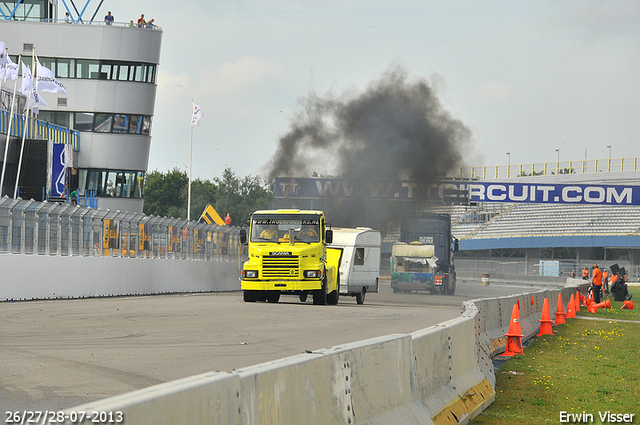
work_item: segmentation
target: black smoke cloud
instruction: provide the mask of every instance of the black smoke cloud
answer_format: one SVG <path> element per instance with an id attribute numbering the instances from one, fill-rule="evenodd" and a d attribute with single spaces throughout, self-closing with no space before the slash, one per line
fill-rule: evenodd
<path id="1" fill-rule="evenodd" d="M 290 131 L 280 138 L 278 149 L 268 165 L 268 176 L 272 181 L 277 177 L 310 177 L 313 172 L 365 182 L 405 179 L 417 180 L 426 183 L 439 178 L 458 175 L 459 167 L 463 165 L 463 154 L 471 149 L 472 139 L 470 130 L 444 110 L 433 89 L 424 79 L 411 80 L 403 67 L 393 67 L 386 71 L 379 80 L 372 82 L 366 90 L 360 93 L 346 92 L 339 96 L 321 97 L 313 93 L 301 101 L 302 108 L 292 122 Z"/>

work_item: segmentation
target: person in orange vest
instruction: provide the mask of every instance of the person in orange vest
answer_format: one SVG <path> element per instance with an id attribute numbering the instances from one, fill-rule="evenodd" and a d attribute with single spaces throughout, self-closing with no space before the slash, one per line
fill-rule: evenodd
<path id="1" fill-rule="evenodd" d="M 593 264 L 593 275 L 592 279 L 593 291 L 594 301 L 596 304 L 600 303 L 600 299 L 602 286 L 602 273 L 598 268 L 597 264 Z"/>
<path id="2" fill-rule="evenodd" d="M 585 266 L 582 271 L 582 279 L 584 280 L 588 280 L 589 278 L 589 272 L 587 267 Z"/>
<path id="3" fill-rule="evenodd" d="M 602 277 L 604 294 L 609 294 L 609 285 L 608 287 L 609 279 L 609 273 L 606 268 L 604 268 L 602 273 Z"/>

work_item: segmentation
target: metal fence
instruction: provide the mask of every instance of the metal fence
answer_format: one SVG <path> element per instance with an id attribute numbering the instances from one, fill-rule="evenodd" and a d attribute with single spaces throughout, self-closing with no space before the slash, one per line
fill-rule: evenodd
<path id="1" fill-rule="evenodd" d="M 9 198 L 5 196 L 0 201 L 0 253 L 75 256 L 100 256 L 221 261 L 237 260 L 245 248 L 239 243 L 239 228 L 164 217 L 148 216 L 141 214 L 88 208 L 63 204 Z"/>
<path id="2" fill-rule="evenodd" d="M 462 259 L 456 258 L 455 262 L 456 270 L 459 274 L 471 275 L 492 274 L 506 276 L 523 276 L 521 275 L 569 277 L 572 270 L 575 270 L 577 279 L 581 277 L 582 269 L 585 265 L 589 267 L 595 263 L 599 264 L 601 269 L 605 268 L 609 269 L 611 264 L 617 264 L 621 267 L 624 267 L 629 280 L 636 281 L 640 275 L 640 266 L 630 264 L 628 260 L 619 261 L 613 260 L 608 261 L 588 259 L 578 260 L 557 260 L 555 267 L 551 267 L 544 263 L 556 262 L 555 260 L 535 260 L 531 259 L 528 261 L 521 260 L 503 261 L 499 261 L 487 259 Z"/>
<path id="3" fill-rule="evenodd" d="M 562 161 L 542 163 L 516 164 L 489 166 L 461 167 L 459 177 L 465 178 L 492 179 L 537 176 L 545 176 L 563 174 L 579 174 L 607 172 L 638 171 L 640 165 L 637 157 L 629 158 L 616 158 L 570 161 Z"/>

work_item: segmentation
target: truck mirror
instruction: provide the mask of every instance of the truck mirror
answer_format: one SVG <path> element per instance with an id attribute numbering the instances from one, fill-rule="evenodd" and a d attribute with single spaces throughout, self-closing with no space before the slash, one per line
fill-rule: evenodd
<path id="1" fill-rule="evenodd" d="M 327 244 L 331 244 L 332 242 L 333 237 L 333 233 L 331 229 L 328 229 L 327 228 L 325 237 L 326 241 Z"/>
<path id="2" fill-rule="evenodd" d="M 456 237 L 454 240 L 454 252 L 458 252 L 459 250 L 459 241 Z"/>
<path id="3" fill-rule="evenodd" d="M 246 245 L 247 243 L 247 237 L 246 230 L 244 229 L 240 229 L 240 242 L 242 245 Z"/>

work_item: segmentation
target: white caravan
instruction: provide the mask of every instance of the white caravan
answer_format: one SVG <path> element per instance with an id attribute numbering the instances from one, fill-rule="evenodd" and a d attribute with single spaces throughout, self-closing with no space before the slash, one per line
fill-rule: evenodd
<path id="1" fill-rule="evenodd" d="M 360 227 L 354 229 L 348 228 L 337 228 L 333 227 L 333 240 L 328 248 L 340 251 L 339 284 L 339 290 L 340 296 L 355 296 L 357 304 L 363 304 L 367 292 L 378 293 L 381 247 L 381 233 L 372 229 Z"/>

